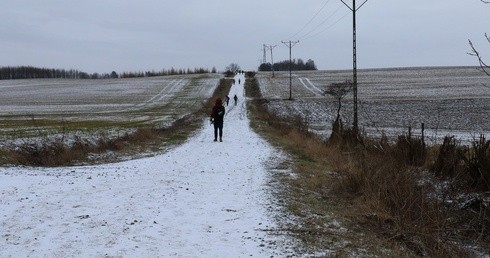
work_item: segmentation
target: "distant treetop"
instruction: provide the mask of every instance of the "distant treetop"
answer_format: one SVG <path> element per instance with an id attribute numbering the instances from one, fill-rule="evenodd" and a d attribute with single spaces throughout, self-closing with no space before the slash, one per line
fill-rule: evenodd
<path id="1" fill-rule="evenodd" d="M 317 70 L 315 63 L 312 59 L 307 59 L 309 60 L 305 63 L 302 59 L 293 59 L 291 63 L 291 70 Z M 289 60 L 287 60 L 277 63 L 274 63 L 273 67 L 274 71 L 289 71 L 289 67 L 290 63 Z M 264 63 L 259 66 L 259 71 L 271 71 L 271 64 L 269 63 Z"/>

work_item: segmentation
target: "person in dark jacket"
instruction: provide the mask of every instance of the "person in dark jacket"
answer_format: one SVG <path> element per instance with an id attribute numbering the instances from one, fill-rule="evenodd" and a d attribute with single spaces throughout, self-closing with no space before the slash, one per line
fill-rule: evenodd
<path id="1" fill-rule="evenodd" d="M 219 133 L 219 138 L 220 142 L 222 142 L 223 128 L 223 124 L 225 112 L 225 108 L 222 104 L 222 102 L 221 98 L 217 98 L 215 102 L 215 104 L 212 109 L 210 120 L 214 125 L 214 140 L 216 143 L 218 135 Z"/>
<path id="2" fill-rule="evenodd" d="M 229 101 L 230 99 L 228 95 L 225 97 L 226 106 L 227 105 L 228 106 L 229 105 Z"/>

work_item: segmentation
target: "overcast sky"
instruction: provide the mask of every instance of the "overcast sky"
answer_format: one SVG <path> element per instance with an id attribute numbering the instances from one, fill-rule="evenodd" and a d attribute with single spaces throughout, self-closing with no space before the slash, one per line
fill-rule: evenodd
<path id="1" fill-rule="evenodd" d="M 221 71 L 231 63 L 236 63 L 246 70 L 256 70 L 263 56 L 262 45 L 278 45 L 273 50 L 274 62 L 289 59 L 289 50 L 281 41 L 300 41 L 292 50 L 293 58 L 313 59 L 320 70 L 352 68 L 352 12 L 339 0 L 137 0 L 0 0 L 0 66 L 28 65 L 51 68 L 77 69 L 91 73 L 157 70 L 175 68 L 215 67 Z M 466 54 L 469 50 L 468 39 L 472 40 L 490 63 L 490 44 L 485 41 L 484 32 L 490 33 L 490 4 L 484 4 L 477 0 L 369 0 L 357 13 L 358 68 L 388 67 L 477 65 L 477 59 Z M 270 62 L 270 51 L 266 59 Z M 353 0 L 345 0 L 351 5 Z M 360 5 L 364 0 L 357 0 Z"/>

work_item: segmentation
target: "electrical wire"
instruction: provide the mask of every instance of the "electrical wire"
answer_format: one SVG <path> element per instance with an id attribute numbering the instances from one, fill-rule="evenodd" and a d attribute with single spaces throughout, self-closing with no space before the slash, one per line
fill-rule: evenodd
<path id="1" fill-rule="evenodd" d="M 323 33 L 334 26 L 347 16 L 351 12 L 348 12 L 344 15 L 338 19 L 330 23 L 328 23 L 339 11 L 344 5 L 339 4 L 339 6 L 329 15 L 324 19 L 316 26 L 305 33 L 301 34 L 303 32 L 308 28 L 315 19 L 326 7 L 332 0 L 327 0 L 323 5 L 309 20 L 303 27 L 292 36 L 289 38 L 291 39 L 295 38 L 299 40 L 308 40 L 317 36 Z M 298 37 L 296 36 L 301 35 Z"/>
<path id="2" fill-rule="evenodd" d="M 315 19 L 318 15 L 326 6 L 331 0 L 327 0 L 325 3 L 315 14 L 300 30 L 290 37 L 289 38 L 291 39 L 298 35 L 300 33 Z"/>
<path id="3" fill-rule="evenodd" d="M 346 14 L 341 17 L 333 23 L 329 25 L 329 26 L 313 35 L 308 37 L 302 38 L 302 40 L 307 40 L 315 37 L 318 36 L 329 29 L 333 27 L 347 16 L 352 12 L 347 12 Z"/>
<path id="4" fill-rule="evenodd" d="M 303 35 L 300 39 L 304 39 L 309 38 L 308 36 L 315 32 L 316 30 L 322 26 L 334 16 L 334 15 L 343 7 L 339 5 L 339 7 L 331 14 L 327 17 L 320 23 L 315 27 L 309 31 L 309 32 Z M 330 25 L 326 27 L 330 27 L 332 25 Z M 337 22 L 333 23 L 336 24 Z"/>

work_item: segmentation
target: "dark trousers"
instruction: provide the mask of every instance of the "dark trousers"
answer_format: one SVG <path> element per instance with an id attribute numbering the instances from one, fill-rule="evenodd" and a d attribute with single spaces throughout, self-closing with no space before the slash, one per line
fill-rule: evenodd
<path id="1" fill-rule="evenodd" d="M 214 139 L 217 140 L 218 132 L 219 134 L 220 139 L 222 138 L 223 132 L 223 122 L 219 123 L 221 122 L 215 122 L 214 125 Z"/>

